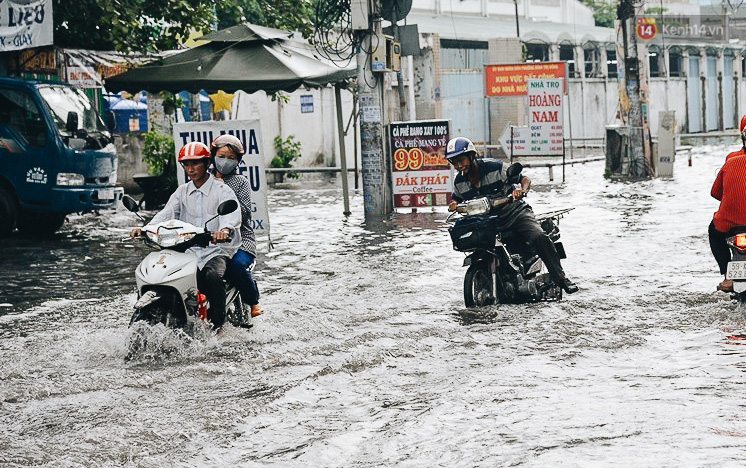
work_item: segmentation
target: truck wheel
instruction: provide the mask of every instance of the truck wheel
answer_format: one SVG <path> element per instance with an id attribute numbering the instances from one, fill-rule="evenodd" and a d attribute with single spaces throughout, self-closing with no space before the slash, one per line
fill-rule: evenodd
<path id="1" fill-rule="evenodd" d="M 17 207 L 14 199 L 8 191 L 0 187 L 0 237 L 5 237 L 11 234 L 16 226 L 17 220 Z"/>
<path id="2" fill-rule="evenodd" d="M 50 235 L 55 233 L 63 224 L 66 218 L 66 214 L 54 213 L 25 212 L 18 217 L 18 228 L 20 232 L 29 235 Z"/>

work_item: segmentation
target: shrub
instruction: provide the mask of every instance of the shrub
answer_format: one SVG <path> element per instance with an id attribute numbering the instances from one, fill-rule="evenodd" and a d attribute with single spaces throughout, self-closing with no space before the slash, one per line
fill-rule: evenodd
<path id="1" fill-rule="evenodd" d="M 293 135 L 288 136 L 284 141 L 281 136 L 277 135 L 274 140 L 274 144 L 276 151 L 276 155 L 271 161 L 270 166 L 274 168 L 288 168 L 292 167 L 292 163 L 301 156 L 301 143 L 297 141 Z M 291 178 L 296 178 L 300 175 L 295 172 L 290 172 L 286 175 Z"/>
<path id="2" fill-rule="evenodd" d="M 150 131 L 144 134 L 144 145 L 142 158 L 147 165 L 149 174 L 155 176 L 161 176 L 164 180 L 168 189 L 172 191 L 177 185 L 176 175 L 174 163 L 175 155 L 175 147 L 173 139 L 169 136 L 155 131 Z"/>

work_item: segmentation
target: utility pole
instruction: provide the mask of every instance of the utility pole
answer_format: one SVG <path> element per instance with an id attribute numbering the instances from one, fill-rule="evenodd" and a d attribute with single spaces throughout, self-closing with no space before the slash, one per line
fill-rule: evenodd
<path id="1" fill-rule="evenodd" d="M 367 24 L 368 29 L 356 31 L 363 36 L 357 55 L 358 74 L 357 81 L 360 115 L 362 175 L 365 217 L 385 215 L 393 211 L 392 195 L 388 159 L 385 152 L 383 119 L 384 115 L 383 98 L 383 72 L 374 72 L 371 68 L 373 50 L 387 47 L 382 33 L 380 18 L 370 18 Z M 368 12 L 380 10 L 380 0 L 370 0 Z M 350 2 L 354 9 L 360 7 L 361 2 Z"/>
<path id="2" fill-rule="evenodd" d="M 622 33 L 623 71 L 623 77 L 622 82 L 624 93 L 620 100 L 620 115 L 623 125 L 622 132 L 627 143 L 620 146 L 624 154 L 619 155 L 621 160 L 620 176 L 634 178 L 642 178 L 652 176 L 650 137 L 648 121 L 647 84 L 647 74 L 645 65 L 641 62 L 638 51 L 635 11 L 632 0 L 622 0 L 617 9 L 618 23 Z"/>
<path id="3" fill-rule="evenodd" d="M 408 120 L 408 115 L 406 93 L 402 69 L 401 66 L 397 72 L 397 84 L 399 98 L 400 116 L 399 120 L 404 121 Z M 401 43 L 399 29 L 396 18 L 395 16 L 391 19 L 394 36 L 394 41 L 397 43 Z"/>

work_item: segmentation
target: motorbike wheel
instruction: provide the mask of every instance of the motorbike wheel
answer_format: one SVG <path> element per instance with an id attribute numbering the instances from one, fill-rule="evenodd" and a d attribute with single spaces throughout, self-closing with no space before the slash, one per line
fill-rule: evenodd
<path id="1" fill-rule="evenodd" d="M 250 311 L 245 308 L 239 296 L 234 299 L 233 303 L 228 306 L 226 312 L 226 320 L 236 327 L 249 328 L 253 326 L 250 320 Z"/>
<path id="2" fill-rule="evenodd" d="M 493 293 L 493 279 L 486 264 L 476 264 L 470 266 L 467 271 L 464 278 L 464 299 L 466 307 L 482 306 L 494 304 L 495 300 Z"/>
<path id="3" fill-rule="evenodd" d="M 160 305 L 156 302 L 153 306 L 147 306 L 141 309 L 137 309 L 133 314 L 129 325 L 139 321 L 144 321 L 152 325 L 160 323 L 170 328 L 181 328 L 186 325 L 183 319 L 173 316 L 168 309 Z"/>

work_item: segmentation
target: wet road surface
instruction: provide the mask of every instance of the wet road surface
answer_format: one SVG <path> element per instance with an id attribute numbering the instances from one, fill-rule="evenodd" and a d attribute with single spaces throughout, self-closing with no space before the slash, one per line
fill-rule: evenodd
<path id="1" fill-rule="evenodd" d="M 559 303 L 463 308 L 461 254 L 451 249 L 444 212 L 399 213 L 382 220 L 364 221 L 361 193 L 352 196 L 350 217 L 343 217 L 340 184 L 304 183 L 276 186 L 270 193 L 273 250 L 260 255 L 257 276 L 266 312 L 251 331 L 229 328 L 224 336 L 181 337 L 160 329 L 151 351 L 135 361 L 125 362 L 128 317 L 135 299 L 133 269 L 148 250 L 122 238 L 136 221 L 126 210 L 73 217 L 59 236 L 43 242 L 18 237 L 0 241 L 0 466 L 347 466 L 741 466 L 746 460 L 746 416 L 742 391 L 746 388 L 746 340 L 742 340 L 746 311 L 713 289 L 720 279 L 707 244 L 707 226 L 717 206 L 708 191 L 729 147 L 695 147 L 692 168 L 680 157 L 673 178 L 624 183 L 604 180 L 602 161 L 568 168 L 566 184 L 549 183 L 545 169 L 525 170 L 535 183 L 528 200 L 536 212 L 575 206 L 559 225 L 568 257 L 562 264 L 582 290 Z"/>

